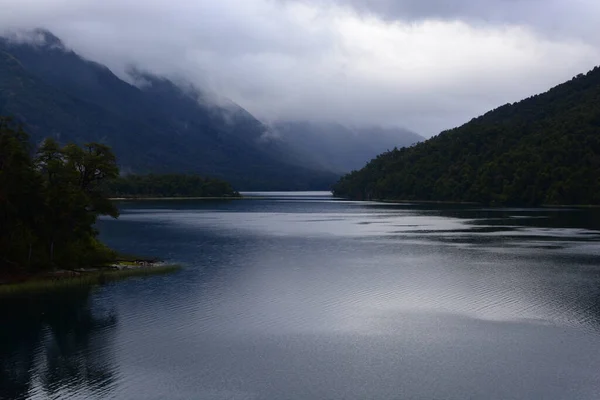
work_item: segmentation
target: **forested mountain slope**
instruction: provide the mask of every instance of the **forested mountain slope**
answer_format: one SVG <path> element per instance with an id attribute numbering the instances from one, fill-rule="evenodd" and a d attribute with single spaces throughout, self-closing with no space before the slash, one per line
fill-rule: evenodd
<path id="1" fill-rule="evenodd" d="M 142 84 L 133 85 L 120 79 L 105 66 L 84 59 L 64 46 L 60 40 L 47 31 L 39 30 L 34 33 L 34 40 L 0 39 L 0 115 L 12 115 L 23 124 L 35 143 L 46 137 L 52 137 L 63 143 L 101 142 L 111 146 L 116 153 L 122 172 L 149 173 L 195 173 L 229 180 L 237 190 L 286 190 L 327 189 L 337 178 L 336 174 L 311 169 L 285 162 L 286 155 L 271 153 L 261 139 L 267 128 L 242 108 L 232 103 L 225 107 L 212 104 L 202 92 L 190 86 L 183 88 L 164 78 L 134 71 L 131 79 Z"/>
<path id="2" fill-rule="evenodd" d="M 458 128 L 443 132 L 437 136 L 411 147 L 387 152 L 372 160 L 366 167 L 345 176 L 334 186 L 334 195 L 357 199 L 393 199 L 435 201 L 459 201 L 513 205 L 566 204 L 600 204 L 600 68 L 596 68 L 585 75 L 581 74 L 543 94 L 537 95 L 517 103 L 504 105 Z"/>

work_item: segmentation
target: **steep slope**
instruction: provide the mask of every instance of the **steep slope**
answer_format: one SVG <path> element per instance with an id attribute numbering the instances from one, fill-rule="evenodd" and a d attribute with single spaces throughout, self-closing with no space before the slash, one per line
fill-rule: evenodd
<path id="1" fill-rule="evenodd" d="M 117 147 L 121 147 L 121 156 L 126 159 L 134 160 L 139 163 L 150 162 L 154 160 L 145 160 L 145 154 L 135 151 L 136 146 L 141 146 L 146 138 L 142 135 L 130 137 L 127 142 L 128 147 L 119 146 L 122 139 L 115 133 L 130 131 L 139 131 L 145 133 L 144 126 L 129 120 L 111 115 L 99 106 L 73 97 L 44 82 L 26 70 L 19 60 L 7 53 L 0 50 L 0 114 L 13 116 L 23 123 L 29 132 L 33 134 L 34 140 L 38 141 L 47 136 L 53 136 L 64 142 L 98 141 L 111 143 Z"/>
<path id="2" fill-rule="evenodd" d="M 284 146 L 287 146 L 298 154 L 298 158 L 303 163 L 309 163 L 315 167 L 341 173 L 345 173 L 363 167 L 367 162 L 380 153 L 398 147 L 409 146 L 426 139 L 405 129 L 395 128 L 369 127 L 348 127 L 341 124 L 329 123 L 318 123 L 303 121 L 281 121 L 273 124 L 272 128 Z"/>
<path id="3" fill-rule="evenodd" d="M 596 68 L 585 75 L 581 74 L 541 95 L 537 95 L 517 103 L 505 105 L 465 124 L 412 147 L 388 152 L 377 157 L 361 170 L 345 176 L 334 187 L 334 193 L 339 196 L 360 199 L 393 199 L 476 202 L 490 204 L 527 205 L 554 204 L 600 204 L 600 68 Z"/>
<path id="4" fill-rule="evenodd" d="M 193 87 L 183 88 L 166 79 L 135 71 L 132 78 L 144 84 L 135 86 L 120 79 L 104 66 L 84 59 L 68 49 L 50 32 L 36 30 L 34 42 L 0 39 L 0 114 L 14 115 L 25 126 L 36 142 L 47 136 L 54 136 L 62 142 L 101 141 L 113 147 L 119 159 L 123 171 L 144 173 L 193 172 L 229 180 L 238 190 L 260 190 L 327 189 L 336 178 L 334 173 L 317 171 L 284 162 L 285 155 L 269 153 L 260 139 L 266 129 L 261 123 L 240 107 L 232 103 L 227 107 L 212 105 Z"/>

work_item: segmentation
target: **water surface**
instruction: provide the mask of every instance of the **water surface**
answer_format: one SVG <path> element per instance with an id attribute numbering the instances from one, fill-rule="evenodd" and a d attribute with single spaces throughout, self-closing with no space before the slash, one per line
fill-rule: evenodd
<path id="1" fill-rule="evenodd" d="M 186 266 L 176 275 L 130 280 L 87 291 L 0 303 L 0 398 L 159 399 L 597 399 L 600 391 L 600 214 L 594 210 L 562 209 L 487 209 L 465 206 L 400 205 L 339 201 L 321 193 L 277 194 L 269 198 L 223 202 L 199 201 L 123 202 L 119 221 L 104 219 L 99 224 L 102 240 L 124 252 L 160 257 Z"/>

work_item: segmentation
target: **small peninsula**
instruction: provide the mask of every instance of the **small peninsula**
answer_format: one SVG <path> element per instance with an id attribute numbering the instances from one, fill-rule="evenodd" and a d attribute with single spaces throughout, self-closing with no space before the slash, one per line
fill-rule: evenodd
<path id="1" fill-rule="evenodd" d="M 32 148 L 28 134 L 8 117 L 0 117 L 0 222 L 0 296 L 33 291 L 44 291 L 82 285 L 91 285 L 130 277 L 169 273 L 180 269 L 175 265 L 167 265 L 159 260 L 120 255 L 99 241 L 95 224 L 99 216 L 119 217 L 119 211 L 111 197 L 119 196 L 133 198 L 179 196 L 232 198 L 241 196 L 227 182 L 217 179 L 205 178 L 194 175 L 131 175 L 120 178 L 117 160 L 110 147 L 100 143 L 87 143 L 81 146 L 72 143 L 63 145 L 51 138 L 45 139 L 36 149 Z"/>

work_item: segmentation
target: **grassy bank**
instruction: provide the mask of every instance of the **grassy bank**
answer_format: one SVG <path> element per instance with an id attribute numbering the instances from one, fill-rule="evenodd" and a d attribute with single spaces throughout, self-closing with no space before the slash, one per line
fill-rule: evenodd
<path id="1" fill-rule="evenodd" d="M 241 196 L 233 196 L 211 197 L 160 197 L 131 196 L 127 197 L 112 197 L 108 200 L 115 201 L 159 201 L 182 200 L 240 200 L 244 198 Z"/>
<path id="2" fill-rule="evenodd" d="M 78 273 L 79 275 L 54 277 L 34 278 L 20 282 L 10 283 L 0 285 L 0 297 L 30 293 L 39 293 L 63 290 L 85 286 L 93 286 L 121 280 L 133 277 L 141 277 L 174 273 L 182 268 L 177 265 L 161 265 L 136 268 L 131 268 L 119 270 L 102 270 Z"/>

